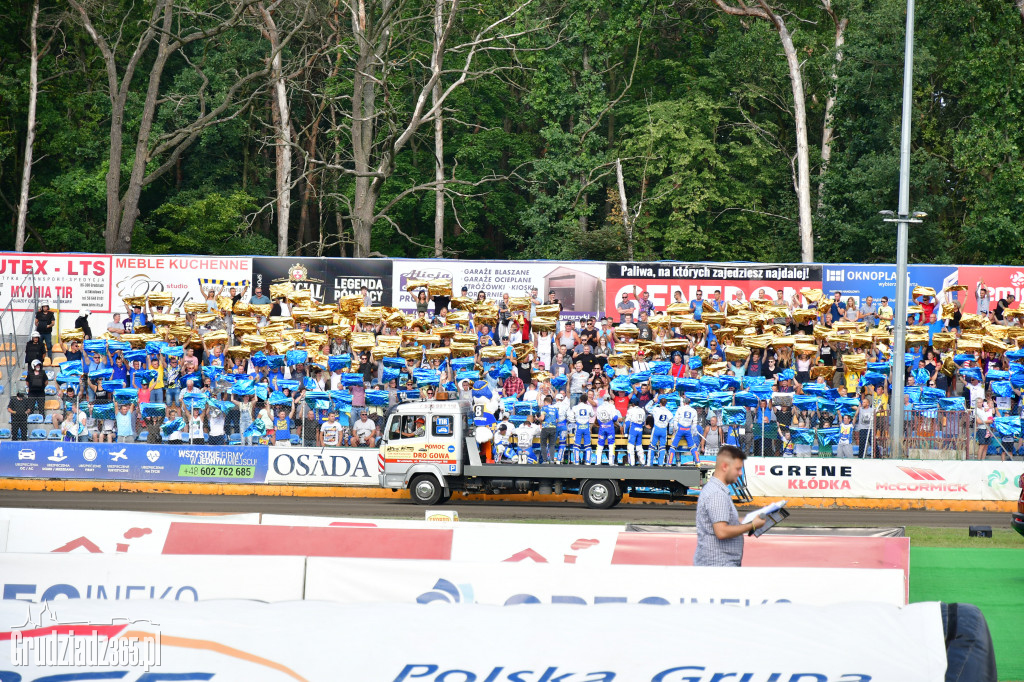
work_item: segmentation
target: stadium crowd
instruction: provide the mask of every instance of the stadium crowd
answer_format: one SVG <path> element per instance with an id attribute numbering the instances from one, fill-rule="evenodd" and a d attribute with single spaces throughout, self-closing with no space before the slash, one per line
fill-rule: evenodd
<path id="1" fill-rule="evenodd" d="M 720 289 L 697 290 L 692 301 L 676 290 L 673 303 L 658 310 L 646 291 L 623 291 L 615 309 L 597 319 L 565 310 L 553 291 L 492 299 L 463 287 L 455 298 L 449 280 L 411 281 L 416 312 L 372 306 L 367 290 L 327 306 L 286 282 L 248 293 L 244 284 L 203 287 L 205 299 L 173 309 L 169 293 L 125 300 L 125 310 L 102 329 L 93 331 L 86 311 L 53 344 L 55 314 L 42 305 L 24 352 L 24 387 L 10 401 L 11 436 L 16 440 L 44 438 L 109 442 L 370 446 L 380 443 L 386 409 L 399 401 L 498 398 L 493 453 L 497 462 L 517 456 L 515 444 L 540 442 L 538 461 L 669 465 L 713 455 L 721 444 L 732 443 L 764 455 L 884 456 L 888 437 L 893 307 L 888 299 L 856 301 L 840 292 L 761 290 L 759 300 L 724 299 Z M 933 289 L 914 287 L 903 370 L 909 414 L 929 449 L 945 449 L 966 428 L 972 443 L 969 456 L 984 458 L 992 447 L 1003 460 L 1021 452 L 1020 396 L 1024 383 L 1023 316 L 1012 296 L 995 301 L 983 282 L 946 288 L 941 306 Z M 979 313 L 963 313 L 963 297 L 971 295 Z"/>

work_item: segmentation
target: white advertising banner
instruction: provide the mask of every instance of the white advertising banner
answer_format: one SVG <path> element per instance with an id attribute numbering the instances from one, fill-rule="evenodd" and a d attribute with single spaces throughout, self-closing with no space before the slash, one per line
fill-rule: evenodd
<path id="1" fill-rule="evenodd" d="M 252 259 L 247 257 L 187 256 L 149 256 L 117 255 L 112 257 L 111 290 L 111 307 L 103 312 L 126 312 L 122 299 L 126 297 L 143 296 L 156 292 L 167 292 L 174 296 L 172 308 L 182 308 L 184 302 L 204 301 L 203 287 L 200 283 L 201 279 L 220 281 L 230 284 L 252 281 Z M 237 292 L 247 296 L 248 291 L 243 285 Z M 101 328 L 110 320 L 105 316 Z M 224 294 L 230 293 L 226 287 Z M 94 331 L 97 325 L 93 322 Z"/>
<path id="2" fill-rule="evenodd" d="M 899 569 L 763 568 L 748 567 L 743 569 L 667 566 L 599 566 L 536 563 L 483 565 L 475 562 L 347 559 L 311 557 L 307 560 L 306 599 L 351 603 L 471 603 L 507 606 L 522 604 L 567 604 L 590 605 L 612 603 L 667 605 L 713 604 L 747 606 L 777 603 L 824 605 L 861 601 L 901 606 L 905 604 L 904 573 Z"/>
<path id="3" fill-rule="evenodd" d="M 893 499 L 925 499 L 993 501 L 1012 501 L 1018 498 L 1020 490 L 1016 483 L 1019 476 L 1024 473 L 1024 462 L 997 462 L 975 461 L 791 458 L 753 458 L 746 459 L 745 468 L 749 490 L 755 496 L 778 497 L 839 497 Z"/>
<path id="4" fill-rule="evenodd" d="M 36 298 L 40 304 L 47 303 L 54 311 L 75 312 L 82 310 L 105 310 L 109 305 L 109 284 L 111 273 L 111 256 L 87 254 L 13 253 L 3 253 L 0 259 L 0 309 L 10 303 L 14 312 L 34 312 Z"/>
<path id="5" fill-rule="evenodd" d="M 265 483 L 273 484 L 348 485 L 353 486 L 376 487 L 380 484 L 377 475 L 377 450 L 373 448 L 314 448 L 292 447 L 269 447 L 270 459 Z"/>
<path id="6" fill-rule="evenodd" d="M 459 524 L 451 524 L 452 532 L 451 561 L 491 562 L 520 562 L 607 565 L 611 564 L 621 526 L 573 525 L 502 524 L 499 530 L 492 524 Z"/>
<path id="7" fill-rule="evenodd" d="M 413 279 L 447 279 L 452 281 L 453 296 L 460 296 L 462 286 L 468 287 L 467 295 L 475 300 L 481 290 L 489 300 L 500 300 L 504 292 L 514 297 L 529 295 L 532 287 L 537 287 L 540 300 L 547 303 L 549 291 L 554 291 L 564 308 L 563 319 L 573 319 L 596 314 L 604 309 L 604 290 L 607 267 L 605 263 L 589 262 L 529 261 L 464 261 L 422 259 L 420 260 L 394 260 L 392 305 L 408 312 L 415 311 L 414 294 L 405 291 L 406 284 Z"/>
<path id="8" fill-rule="evenodd" d="M 0 558 L 0 574 L 2 578 L 3 600 L 47 601 L 56 599 L 163 600 L 253 599 L 264 601 L 287 601 L 303 599 L 305 557 L 158 556 L 55 554 L 2 554 Z"/>
<path id="9" fill-rule="evenodd" d="M 0 655 L 0 678 L 29 680 L 60 673 L 62 679 L 92 679 L 159 680 L 244 680 L 251 682 L 354 680 L 361 682 L 707 682 L 726 679 L 771 680 L 790 682 L 941 682 L 945 677 L 946 659 L 940 610 L 935 602 L 899 608 L 875 603 L 820 607 L 786 604 L 747 608 L 700 605 L 661 608 L 632 604 L 610 604 L 592 608 L 542 604 L 509 608 L 468 604 L 398 604 L 344 605 L 320 602 L 261 603 L 233 601 L 209 602 L 114 602 L 67 600 L 41 606 L 15 602 L 0 603 Z M 104 653 L 135 647 L 116 664 L 89 665 L 90 640 L 109 637 Z M 73 634 L 54 625 L 74 622 Z M 61 652 L 81 653 L 80 658 L 61 659 Z"/>
<path id="10" fill-rule="evenodd" d="M 73 553 L 161 554 L 171 523 L 258 524 L 259 514 L 201 515 L 169 514 L 104 510 L 28 509 L 0 508 L 0 521 L 7 521 L 7 536 L 2 551 L 25 553 Z"/>

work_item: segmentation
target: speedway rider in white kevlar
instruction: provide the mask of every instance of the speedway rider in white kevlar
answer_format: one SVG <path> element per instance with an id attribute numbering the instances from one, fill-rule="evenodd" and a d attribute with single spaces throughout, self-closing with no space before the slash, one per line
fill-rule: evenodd
<path id="1" fill-rule="evenodd" d="M 613 467 L 616 463 L 615 456 L 615 439 L 616 435 L 615 424 L 620 415 L 613 403 L 606 401 L 597 407 L 596 418 L 598 425 L 598 442 L 596 452 L 596 464 L 601 466 L 603 449 L 606 444 L 609 448 L 608 465 Z"/>
<path id="2" fill-rule="evenodd" d="M 642 437 L 647 415 L 646 411 L 634 400 L 628 408 L 625 421 L 628 432 L 627 450 L 630 466 L 634 466 L 639 458 L 640 464 L 647 466 L 647 461 L 642 445 Z"/>
<path id="3" fill-rule="evenodd" d="M 676 429 L 669 456 L 669 464 L 682 464 L 682 456 L 679 451 L 679 444 L 684 438 L 688 449 L 696 464 L 697 460 L 695 447 L 698 440 L 694 437 L 693 430 L 697 423 L 698 417 L 696 410 L 689 405 L 689 398 L 683 395 L 680 407 L 676 410 L 673 420 Z"/>
<path id="4" fill-rule="evenodd" d="M 666 406 L 667 396 L 661 394 L 658 398 L 658 404 L 651 412 L 653 420 L 653 426 L 650 444 L 651 465 L 662 466 L 667 453 L 667 432 L 668 426 L 674 415 Z"/>
<path id="5" fill-rule="evenodd" d="M 588 464 L 591 453 L 591 426 L 595 418 L 594 410 L 588 402 L 582 401 L 571 410 L 570 420 L 575 426 L 574 443 L 572 453 L 573 464 L 580 464 L 581 450 Z"/>
<path id="6" fill-rule="evenodd" d="M 537 464 L 537 458 L 533 450 L 533 441 L 539 434 L 541 428 L 533 423 L 533 415 L 529 415 L 525 422 L 516 428 L 515 433 L 517 441 L 518 458 L 517 461 L 521 464 Z"/>

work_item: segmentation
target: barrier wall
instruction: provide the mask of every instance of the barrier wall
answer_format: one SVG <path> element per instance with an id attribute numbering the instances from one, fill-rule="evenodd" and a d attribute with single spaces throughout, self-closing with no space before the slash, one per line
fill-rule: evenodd
<path id="1" fill-rule="evenodd" d="M 162 602 L 110 602 L 76 600 L 51 605 L 44 614 L 38 605 L 10 602 L 0 603 L 0 638 L 12 640 L 11 645 L 0 647 L 0 677 L 34 680 L 59 671 L 60 679 L 245 680 L 362 680 L 433 682 L 632 680 L 675 682 L 734 678 L 829 682 L 860 680 L 899 680 L 903 682 L 939 682 L 945 677 L 946 657 L 942 617 L 937 602 L 898 608 L 874 603 L 819 607 L 785 604 L 746 609 L 701 605 L 665 609 L 633 604 L 609 604 L 591 609 L 570 605 L 541 604 L 509 608 L 472 604 L 422 606 L 417 604 L 343 605 L 310 601 L 270 604 L 224 601 L 193 604 Z M 63 631 L 65 640 L 134 637 L 141 643 L 154 642 L 160 653 L 148 675 L 123 663 L 107 667 L 69 664 L 55 672 L 53 661 L 35 662 L 29 641 L 50 636 L 56 624 L 75 623 L 74 634 Z M 723 633 L 749 633 L 733 646 L 707 646 Z M 85 646 L 67 641 L 53 648 L 75 651 Z"/>
<path id="2" fill-rule="evenodd" d="M 793 603 L 817 605 L 865 601 L 901 606 L 906 604 L 903 572 L 895 569 L 744 568 L 741 581 L 729 570 L 695 567 L 633 566 L 606 566 L 596 567 L 541 563 L 499 564 L 482 571 L 479 563 L 450 561 L 439 566 L 437 562 L 319 558 L 309 558 L 306 571 L 306 598 L 350 604 L 385 602 L 392 603 L 475 603 L 502 606 L 558 603 L 584 605 L 631 603 L 658 605 L 716 604 L 742 606 L 756 606 L 771 603 Z"/>
<path id="3" fill-rule="evenodd" d="M 330 304 L 366 286 L 373 303 L 413 310 L 414 303 L 404 287 L 408 280 L 417 278 L 450 279 L 456 296 L 464 284 L 473 298 L 481 290 L 491 299 L 506 293 L 525 296 L 536 285 L 543 299 L 553 290 L 567 310 L 567 318 L 613 311 L 622 291 L 647 291 L 657 307 L 668 305 L 678 290 L 690 301 L 699 287 L 708 299 L 716 288 L 727 301 L 734 296 L 776 298 L 779 289 L 787 299 L 802 287 L 821 287 L 861 301 L 865 296 L 894 298 L 896 265 L 663 262 L 623 263 L 588 261 L 486 261 L 391 259 L 166 256 L 0 252 L 0 310 L 11 302 L 21 335 L 31 332 L 31 314 L 42 301 L 62 313 L 59 329 L 72 328 L 78 311 L 93 310 L 92 329 L 103 330 L 114 312 L 125 312 L 121 298 L 163 291 L 174 294 L 174 307 L 204 298 L 200 279 L 235 284 L 250 290 L 259 285 L 266 296 L 271 282 L 290 281 L 297 287 L 311 289 L 315 297 Z M 980 279 L 995 293 L 994 300 L 1013 293 L 1020 302 L 1024 285 L 1024 267 L 1008 266 L 911 265 L 909 271 L 909 284 L 930 286 L 938 292 L 952 284 L 967 284 L 971 290 L 960 296 L 966 312 L 977 312 L 973 288 Z"/>
<path id="4" fill-rule="evenodd" d="M 249 485 L 253 493 L 273 494 L 274 486 L 319 486 L 379 489 L 375 448 L 329 448 L 71 443 L 55 441 L 5 442 L 0 442 L 0 478 L 84 481 L 172 482 Z M 1024 474 L 1024 462 L 866 459 L 823 457 L 751 457 L 745 464 L 749 491 L 756 497 L 802 500 L 833 498 L 876 500 L 923 500 L 1013 503 L 1019 495 L 1018 478 Z"/>

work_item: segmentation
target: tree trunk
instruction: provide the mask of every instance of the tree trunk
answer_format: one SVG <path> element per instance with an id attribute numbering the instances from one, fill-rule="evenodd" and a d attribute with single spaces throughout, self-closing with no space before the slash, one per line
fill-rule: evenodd
<path id="1" fill-rule="evenodd" d="M 287 89 L 283 73 L 281 47 L 277 27 L 270 13 L 261 2 L 259 7 L 271 46 L 271 75 L 273 84 L 276 131 L 275 140 L 276 193 L 277 215 L 277 256 L 287 256 L 291 200 L 292 160 L 292 142 L 290 112 L 287 95 Z"/>
<path id="2" fill-rule="evenodd" d="M 356 175 L 352 211 L 353 257 L 367 257 L 371 250 L 371 239 L 377 192 L 369 175 L 374 138 L 376 84 L 375 79 L 375 61 L 377 57 L 371 14 L 367 13 L 366 0 L 353 0 L 353 32 L 359 42 L 359 55 L 356 62 L 353 78 L 352 121 L 352 136 L 353 164 Z"/>
<path id="3" fill-rule="evenodd" d="M 621 212 L 626 235 L 627 253 L 627 261 L 633 261 L 634 257 L 633 225 L 628 212 L 627 198 L 624 185 L 624 181 L 620 159 L 616 159 L 616 175 L 619 194 Z"/>
<path id="4" fill-rule="evenodd" d="M 302 203 L 300 209 L 299 232 L 302 237 L 302 243 L 306 244 L 306 236 L 310 229 L 310 205 L 313 194 L 316 190 L 315 171 L 312 166 L 307 166 L 308 169 L 303 176 L 304 182 L 302 197 Z M 316 146 L 321 115 L 317 115 L 314 120 L 307 147 L 307 154 L 312 161 L 316 158 Z M 322 251 L 322 242 L 317 251 Z"/>
<path id="5" fill-rule="evenodd" d="M 819 175 L 818 198 L 817 209 L 819 216 L 824 206 L 824 188 L 826 175 L 830 161 L 834 127 L 834 108 L 837 100 L 838 84 L 838 70 L 843 57 L 842 50 L 845 40 L 845 31 L 849 22 L 848 18 L 844 18 L 836 25 L 835 42 L 835 57 L 830 75 L 831 80 L 829 94 L 825 103 L 823 128 L 821 148 L 821 167 Z"/>
<path id="6" fill-rule="evenodd" d="M 797 159 L 797 191 L 802 262 L 807 263 L 813 262 L 814 256 L 813 230 L 810 195 L 809 155 L 805 98 L 799 58 L 790 34 L 782 18 L 775 14 L 772 18 L 781 39 L 789 68 L 794 104 L 794 116 L 796 125 Z"/>
<path id="7" fill-rule="evenodd" d="M 36 125 L 36 111 L 38 88 L 38 65 L 39 57 L 37 39 L 39 8 L 39 0 L 34 0 L 30 28 L 30 75 L 26 138 L 22 177 L 18 207 L 15 250 L 20 252 L 24 249 L 31 176 L 34 141 Z"/>
<path id="8" fill-rule="evenodd" d="M 434 256 L 438 258 L 443 257 L 444 245 L 444 221 L 445 215 L 444 192 L 444 159 L 443 120 L 442 111 L 438 109 L 434 122 L 435 184 L 435 193 L 434 246 Z M 441 46 L 442 34 L 444 25 L 443 18 L 443 8 L 444 0 L 435 0 L 434 30 L 435 34 L 432 67 L 437 79 L 432 91 L 432 103 L 434 107 L 439 107 L 442 89 L 440 76 L 442 67 L 443 57 Z"/>
<path id="9" fill-rule="evenodd" d="M 163 4 L 163 14 L 158 51 L 150 71 L 148 85 L 142 110 L 131 174 L 123 198 L 120 202 L 120 219 L 115 233 L 106 235 L 107 253 L 126 253 L 130 252 L 133 229 L 138 216 L 138 207 L 149 157 L 149 143 L 160 93 L 160 83 L 164 68 L 171 53 L 168 49 L 172 33 L 173 5 L 172 0 L 166 0 Z"/>

